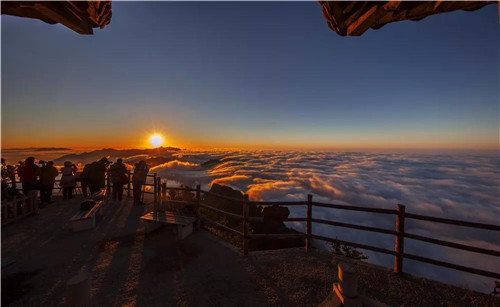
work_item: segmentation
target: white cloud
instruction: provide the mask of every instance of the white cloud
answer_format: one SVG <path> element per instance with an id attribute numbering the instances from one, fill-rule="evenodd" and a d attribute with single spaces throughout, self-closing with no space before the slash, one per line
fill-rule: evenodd
<path id="1" fill-rule="evenodd" d="M 196 152 L 182 153 L 177 160 L 154 168 L 162 177 L 191 185 L 197 183 L 208 189 L 212 183 L 225 184 L 249 194 L 250 199 L 271 201 L 282 200 L 306 200 L 307 194 L 313 194 L 316 201 L 341 203 L 372 207 L 395 208 L 396 204 L 405 204 L 407 212 L 495 224 L 500 220 L 500 159 L 494 155 L 453 155 L 350 153 L 271 151 L 228 151 L 224 152 Z M 406 229 L 415 233 L 427 231 L 426 235 L 479 246 L 488 244 L 489 248 L 500 250 L 499 234 L 425 222 L 408 220 Z M 480 261 L 484 268 L 493 271 L 500 271 L 495 258 L 408 240 L 407 250 L 423 256 L 454 261 L 459 264 L 474 266 Z M 458 276 L 472 288 L 491 292 L 484 284 L 492 285 L 491 280 L 464 273 L 458 273 L 407 260 L 406 268 L 411 272 L 450 282 Z M 394 229 L 394 217 L 319 208 L 314 208 L 314 215 L 323 218 Z M 317 225 L 314 230 L 321 234 L 392 249 L 394 237 L 360 231 L 321 225 Z M 393 258 L 369 252 L 372 261 L 391 266 Z M 219 163 L 205 169 L 199 165 L 210 159 L 219 159 Z M 292 208 L 294 214 L 301 208 Z"/>

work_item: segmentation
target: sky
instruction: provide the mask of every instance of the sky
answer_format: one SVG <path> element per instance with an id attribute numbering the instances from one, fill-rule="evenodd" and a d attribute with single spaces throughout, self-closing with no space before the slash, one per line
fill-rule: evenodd
<path id="1" fill-rule="evenodd" d="M 62 146 L 74 148 L 130 147 L 148 147 L 147 138 L 154 131 L 164 135 L 166 145 L 187 148 L 207 148 L 344 149 L 499 150 L 499 142 L 499 56 L 500 30 L 496 3 L 471 13 L 461 11 L 431 16 L 418 22 L 406 21 L 389 24 L 378 30 L 369 30 L 360 37 L 341 37 L 328 28 L 318 2 L 113 2 L 112 23 L 90 36 L 80 35 L 61 25 L 50 25 L 37 20 L 1 15 L 2 87 L 1 108 L 2 148 L 41 146 Z"/>

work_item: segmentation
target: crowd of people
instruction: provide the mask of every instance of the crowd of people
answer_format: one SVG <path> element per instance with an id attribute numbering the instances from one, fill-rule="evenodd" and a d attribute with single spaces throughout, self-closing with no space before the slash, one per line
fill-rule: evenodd
<path id="1" fill-rule="evenodd" d="M 28 195 L 32 190 L 40 190 L 40 200 L 42 204 L 52 203 L 52 194 L 57 176 L 61 175 L 59 185 L 62 190 L 63 199 L 72 199 L 74 190 L 79 182 L 84 199 L 106 187 L 106 174 L 109 174 L 112 185 L 112 200 L 122 201 L 123 195 L 124 185 L 128 184 L 129 180 L 127 168 L 122 159 L 118 159 L 114 164 L 105 157 L 97 161 L 85 165 L 80 173 L 77 166 L 70 161 L 65 161 L 63 167 L 58 170 L 54 165 L 53 161 L 46 162 L 41 160 L 36 165 L 34 157 L 28 157 L 23 163 L 21 160 L 17 166 L 7 165 L 5 160 L 2 157 L 2 201 L 8 195 L 12 195 L 17 193 L 16 185 L 9 185 L 16 173 L 21 181 L 23 194 Z M 146 162 L 142 160 L 135 164 L 134 170 L 132 178 L 134 201 L 134 205 L 142 205 L 142 187 L 146 184 L 146 180 L 149 168 Z"/>

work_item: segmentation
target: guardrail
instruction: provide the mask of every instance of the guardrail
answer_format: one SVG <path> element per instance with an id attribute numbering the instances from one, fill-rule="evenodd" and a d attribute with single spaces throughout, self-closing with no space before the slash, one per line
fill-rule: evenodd
<path id="1" fill-rule="evenodd" d="M 199 184 L 196 189 L 179 187 L 167 187 L 166 182 L 161 183 L 161 178 L 156 173 L 147 176 L 153 179 L 153 183 L 145 184 L 152 187 L 152 191 L 142 191 L 154 196 L 155 210 L 159 200 L 166 197 L 168 190 L 196 192 L 195 202 L 169 200 L 175 203 L 195 206 L 201 221 L 218 227 L 243 238 L 243 254 L 248 255 L 249 240 L 257 238 L 278 238 L 305 237 L 305 250 L 310 251 L 312 239 L 333 243 L 338 243 L 348 246 L 386 254 L 394 256 L 394 272 L 403 274 L 403 259 L 408 259 L 488 277 L 500 279 L 500 273 L 478 269 L 411 254 L 404 252 L 404 246 L 405 238 L 457 249 L 496 257 L 500 257 L 500 251 L 451 242 L 405 232 L 405 219 L 412 219 L 491 231 L 500 231 L 500 226 L 497 225 L 465 221 L 407 213 L 404 205 L 398 204 L 395 209 L 373 208 L 317 202 L 312 202 L 313 196 L 308 194 L 306 201 L 281 202 L 250 201 L 245 193 L 243 199 L 233 198 L 211 192 L 201 190 Z M 282 221 L 287 222 L 306 222 L 305 233 L 293 234 L 248 234 L 249 223 L 264 221 L 263 217 L 249 217 L 249 206 L 264 206 L 276 205 L 281 206 L 306 206 L 306 217 L 289 218 Z M 312 223 L 322 224 L 390 235 L 395 237 L 394 250 L 317 235 L 312 233 Z M 395 229 L 387 229 L 342 222 L 313 218 L 313 207 L 373 213 L 395 216 Z M 205 217 L 200 216 L 200 208 L 212 211 L 230 218 L 244 220 L 243 233 Z M 233 202 L 242 204 L 243 208 L 241 215 L 215 208 L 204 202 L 200 194 L 206 195 Z M 132 172 L 128 173 L 127 195 L 130 197 Z M 107 188 L 111 189 L 110 180 L 108 175 Z"/>
<path id="2" fill-rule="evenodd" d="M 309 194 L 306 201 L 286 202 L 266 202 L 250 201 L 247 194 L 241 200 L 214 193 L 198 189 L 167 187 L 164 182 L 163 188 L 166 195 L 166 190 L 174 190 L 193 191 L 225 200 L 243 204 L 243 210 L 242 215 L 215 208 L 206 203 L 204 197 L 198 198 L 196 202 L 175 201 L 174 203 L 194 205 L 223 215 L 229 218 L 243 220 L 243 232 L 234 229 L 204 217 L 200 217 L 202 221 L 225 230 L 242 238 L 243 242 L 243 254 L 248 255 L 249 240 L 259 238 L 283 239 L 301 237 L 305 237 L 305 250 L 309 252 L 313 238 L 319 240 L 331 243 L 339 243 L 351 247 L 363 249 L 394 256 L 394 272 L 403 274 L 403 259 L 408 259 L 488 277 L 500 279 L 500 273 L 483 270 L 411 254 L 404 252 L 405 238 L 477 253 L 496 257 L 500 257 L 500 251 L 478 247 L 412 234 L 405 231 L 405 219 L 413 219 L 492 231 L 500 231 L 500 225 L 464 221 L 407 213 L 404 205 L 398 204 L 395 209 L 373 208 L 316 202 L 312 202 L 313 196 Z M 282 206 L 306 206 L 306 217 L 286 218 L 283 222 L 306 222 L 305 233 L 291 234 L 248 234 L 249 222 L 259 222 L 264 221 L 264 217 L 249 217 L 249 208 L 256 205 L 265 206 L 277 205 Z M 317 235 L 312 233 L 312 223 L 322 224 L 378 233 L 395 236 L 394 251 L 385 248 Z M 389 229 L 315 218 L 312 215 L 314 207 L 382 214 L 395 216 L 395 229 Z"/>
<path id="3" fill-rule="evenodd" d="M 36 193 L 32 192 L 30 195 L 26 195 L 16 196 L 13 200 L 7 201 L 2 201 L 1 208 L 1 222 L 2 226 L 9 224 L 19 219 L 26 217 L 26 216 L 36 214 L 38 211 L 38 201 Z"/>

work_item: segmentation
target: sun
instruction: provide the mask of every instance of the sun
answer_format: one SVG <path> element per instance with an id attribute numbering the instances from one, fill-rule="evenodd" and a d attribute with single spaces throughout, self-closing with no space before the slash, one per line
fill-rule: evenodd
<path id="1" fill-rule="evenodd" d="M 150 145 L 155 148 L 158 147 L 162 146 L 163 142 L 163 138 L 162 135 L 158 134 L 153 134 L 149 139 Z"/>

